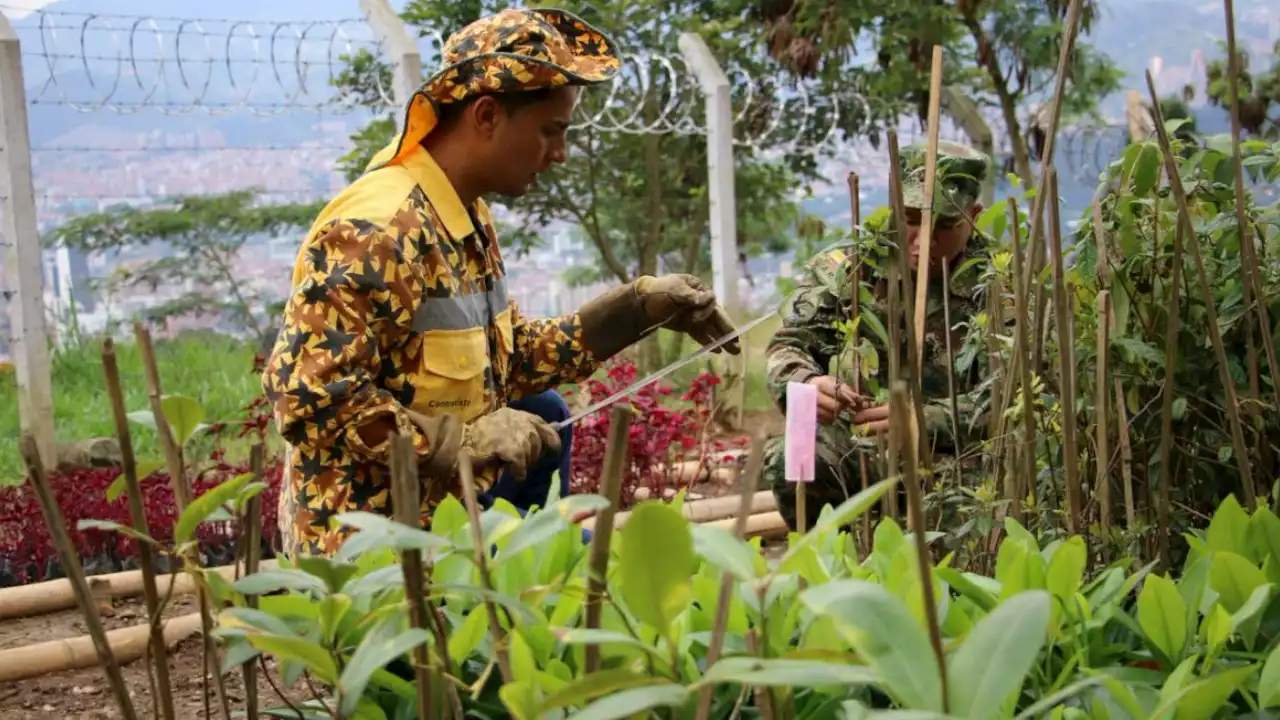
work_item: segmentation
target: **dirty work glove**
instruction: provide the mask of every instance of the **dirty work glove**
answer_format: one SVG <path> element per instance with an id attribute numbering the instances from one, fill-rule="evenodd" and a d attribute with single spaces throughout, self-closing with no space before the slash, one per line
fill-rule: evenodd
<path id="1" fill-rule="evenodd" d="M 584 305 L 579 312 L 583 328 L 583 344 L 599 360 L 607 359 L 641 339 L 659 326 L 689 335 L 704 346 L 733 331 L 735 327 L 710 290 L 696 275 L 672 274 L 658 277 L 645 276 L 607 292 Z M 741 352 L 736 339 L 719 348 L 734 354 Z"/>
<path id="2" fill-rule="evenodd" d="M 463 427 L 461 445 L 469 449 L 476 469 L 491 464 L 499 464 L 508 468 L 517 481 L 524 481 L 530 467 L 543 456 L 561 452 L 561 438 L 551 425 L 536 415 L 507 407 L 503 407 L 487 415 L 482 416 Z"/>

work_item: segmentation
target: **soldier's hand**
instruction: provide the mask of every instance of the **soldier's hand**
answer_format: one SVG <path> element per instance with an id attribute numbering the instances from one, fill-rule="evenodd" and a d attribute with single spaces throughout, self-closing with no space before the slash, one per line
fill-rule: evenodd
<path id="1" fill-rule="evenodd" d="M 890 419 L 890 408 L 888 404 L 884 404 L 863 409 L 854 413 L 852 420 L 853 426 L 861 432 L 870 435 L 884 433 L 889 430 Z"/>
<path id="2" fill-rule="evenodd" d="M 820 376 L 810 379 L 807 384 L 815 386 L 818 390 L 818 418 L 820 423 L 827 424 L 833 423 L 843 409 L 858 409 L 866 405 L 866 399 L 853 392 L 852 388 L 842 383 L 832 376 Z"/>

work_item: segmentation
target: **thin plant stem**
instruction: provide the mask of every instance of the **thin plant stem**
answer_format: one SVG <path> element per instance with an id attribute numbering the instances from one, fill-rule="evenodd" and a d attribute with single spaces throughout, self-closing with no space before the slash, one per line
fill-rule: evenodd
<path id="1" fill-rule="evenodd" d="M 486 592 L 493 593 L 494 587 L 488 570 L 486 547 L 481 524 L 481 512 L 477 501 L 471 452 L 465 447 L 458 452 L 458 470 L 464 498 L 470 521 L 475 557 L 482 585 Z M 486 597 L 484 602 L 493 642 L 493 649 L 504 685 L 514 681 L 507 646 L 506 634 L 501 625 L 496 607 L 491 597 Z"/>
<path id="2" fill-rule="evenodd" d="M 420 485 L 416 469 L 417 465 L 412 436 L 397 433 L 391 440 L 391 488 L 394 514 L 398 523 L 417 528 L 421 523 Z M 420 549 L 408 549 L 401 552 L 401 563 L 411 626 L 426 631 L 428 620 L 423 588 L 424 571 Z M 413 648 L 414 667 L 418 705 L 418 715 L 421 720 L 440 717 L 438 701 L 431 672 L 429 650 L 424 643 Z"/>
<path id="3" fill-rule="evenodd" d="M 603 462 L 601 482 L 603 493 L 609 504 L 603 508 L 597 517 L 589 550 L 586 604 L 585 611 L 587 629 L 600 629 L 603 597 L 607 588 L 607 573 L 610 547 L 616 514 L 620 503 L 621 489 L 628 452 L 629 429 L 632 421 L 632 412 L 625 406 L 615 406 L 611 412 L 609 429 Z M 599 670 L 600 658 L 599 645 L 589 643 L 585 648 L 585 667 L 588 674 Z"/>

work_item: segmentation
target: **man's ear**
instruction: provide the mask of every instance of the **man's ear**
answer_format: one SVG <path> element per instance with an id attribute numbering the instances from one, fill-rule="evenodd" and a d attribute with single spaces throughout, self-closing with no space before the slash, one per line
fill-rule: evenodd
<path id="1" fill-rule="evenodd" d="M 487 138 L 492 137 L 500 120 L 502 113 L 502 109 L 497 99 L 490 95 L 486 95 L 477 99 L 472 103 L 469 114 L 472 123 L 477 133 L 482 137 Z"/>

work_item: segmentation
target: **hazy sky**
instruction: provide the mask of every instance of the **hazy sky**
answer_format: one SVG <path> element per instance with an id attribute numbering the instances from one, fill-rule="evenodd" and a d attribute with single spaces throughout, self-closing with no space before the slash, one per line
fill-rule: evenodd
<path id="1" fill-rule="evenodd" d="M 5 5 L 4 14 L 13 19 L 19 19 L 27 15 L 33 10 L 38 9 L 53 2 L 55 0 L 5 0 Z"/>

